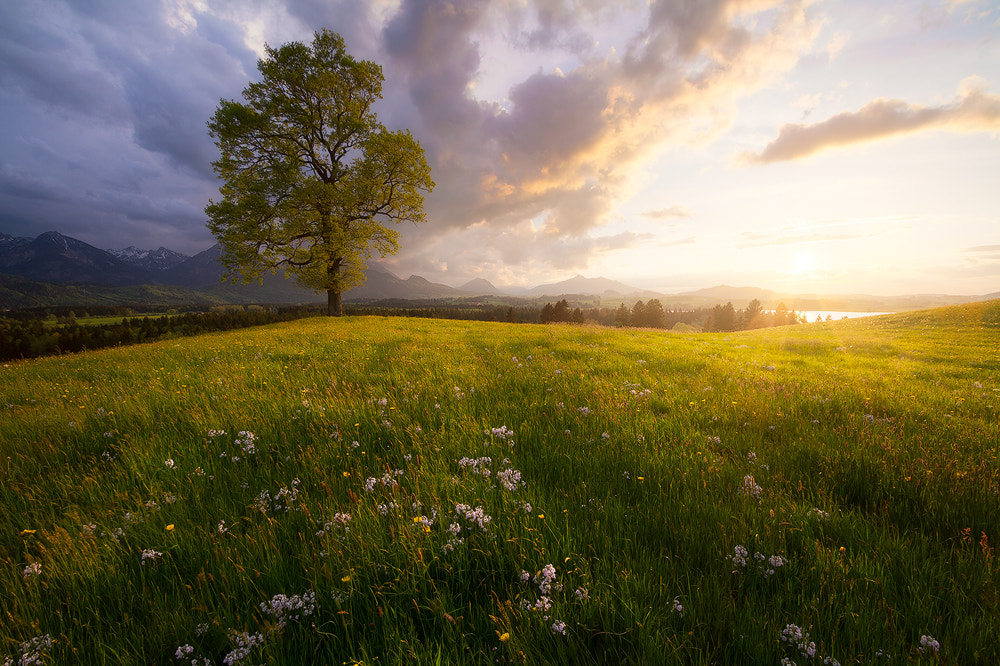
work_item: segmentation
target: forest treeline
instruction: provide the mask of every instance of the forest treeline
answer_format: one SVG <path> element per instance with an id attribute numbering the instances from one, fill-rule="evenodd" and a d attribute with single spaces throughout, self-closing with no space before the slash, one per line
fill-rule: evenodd
<path id="1" fill-rule="evenodd" d="M 774 311 L 765 311 L 759 299 L 753 299 L 745 310 L 736 310 L 730 301 L 725 305 L 716 305 L 713 309 L 667 310 L 657 298 L 645 302 L 638 300 L 630 309 L 624 302 L 617 309 L 599 308 L 571 308 L 567 300 L 563 299 L 554 304 L 546 303 L 539 315 L 539 323 L 553 323 L 557 322 L 580 323 L 590 322 L 608 326 L 672 329 L 679 324 L 708 331 L 721 332 L 795 324 L 801 321 L 798 315 L 780 303 Z"/>
<path id="2" fill-rule="evenodd" d="M 222 331 L 293 320 L 321 314 L 317 306 L 302 306 L 264 307 L 253 306 L 214 306 L 207 312 L 171 312 L 156 316 L 130 316 L 131 309 L 119 306 L 88 308 L 87 312 L 75 311 L 68 308 L 43 308 L 0 313 L 0 359 L 6 360 L 31 358 L 62 353 L 83 351 L 200 334 L 215 331 Z M 113 323 L 80 323 L 78 318 L 122 316 L 121 322 Z"/>
<path id="3" fill-rule="evenodd" d="M 69 353 L 288 321 L 323 314 L 321 306 L 249 306 L 213 306 L 207 311 L 171 311 L 158 315 L 136 316 L 132 309 L 124 306 L 93 306 L 84 311 L 67 307 L 25 309 L 0 313 L 0 360 L 24 359 L 63 353 Z M 744 310 L 737 310 L 730 304 L 683 310 L 665 309 L 659 300 L 637 301 L 632 307 L 622 304 L 616 308 L 590 307 L 572 307 L 566 298 L 554 303 L 538 307 L 537 303 L 494 304 L 472 301 L 462 303 L 424 302 L 386 300 L 371 304 L 346 304 L 344 310 L 347 315 L 398 316 L 521 323 L 583 323 L 615 327 L 638 327 L 692 331 L 731 331 L 797 323 L 799 318 L 780 304 L 774 311 L 765 311 L 757 299 Z M 121 317 L 120 321 L 100 323 L 81 322 L 92 317 Z"/>

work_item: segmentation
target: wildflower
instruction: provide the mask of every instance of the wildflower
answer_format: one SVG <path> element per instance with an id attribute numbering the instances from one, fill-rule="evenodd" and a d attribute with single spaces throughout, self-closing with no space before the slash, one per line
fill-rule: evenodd
<path id="1" fill-rule="evenodd" d="M 555 621 L 551 626 L 553 633 L 564 635 L 566 634 L 566 623 L 562 621 Z"/>
<path id="2" fill-rule="evenodd" d="M 726 557 L 735 565 L 740 568 L 744 568 L 748 562 L 748 552 L 746 548 L 741 545 L 735 546 L 733 555 Z"/>
<path id="3" fill-rule="evenodd" d="M 230 629 L 230 638 L 237 647 L 227 654 L 223 659 L 223 663 L 228 666 L 232 666 L 240 663 L 250 655 L 250 651 L 256 646 L 261 646 L 264 642 L 264 637 L 261 633 L 250 634 L 246 632 L 237 632 Z"/>
<path id="4" fill-rule="evenodd" d="M 539 573 L 534 576 L 533 580 L 539 587 L 539 589 L 543 594 L 548 595 L 552 589 L 561 590 L 561 585 L 555 582 L 557 574 L 555 568 L 552 564 L 547 564 Z"/>
<path id="5" fill-rule="evenodd" d="M 498 473 L 497 476 L 504 488 L 510 491 L 514 491 L 520 486 L 526 485 L 521 479 L 521 472 L 510 468 L 509 468 Z"/>
<path id="6" fill-rule="evenodd" d="M 510 639 L 510 635 L 508 632 L 504 632 L 504 633 L 499 635 L 498 639 L 502 642 L 508 642 Z"/>
<path id="7" fill-rule="evenodd" d="M 573 592 L 578 601 L 582 602 L 590 599 L 589 593 L 586 588 L 579 587 Z"/>
<path id="8" fill-rule="evenodd" d="M 31 578 L 29 577 L 40 575 L 42 568 L 41 563 L 37 562 L 32 562 L 24 567 L 22 574 L 22 578 L 26 579 Z"/>
<path id="9" fill-rule="evenodd" d="M 294 595 L 290 597 L 282 594 L 275 595 L 269 602 L 263 602 L 259 604 L 261 611 L 275 618 L 279 630 L 285 627 L 289 620 L 298 621 L 313 614 L 316 608 L 315 594 L 312 590 L 301 595 Z"/>
<path id="10" fill-rule="evenodd" d="M 349 513 L 343 513 L 337 512 L 333 517 L 333 522 L 343 528 L 345 532 L 349 531 L 348 523 L 351 521 L 352 517 Z"/>
<path id="11" fill-rule="evenodd" d="M 679 598 L 675 597 L 673 601 L 673 608 L 674 612 L 678 613 L 682 618 L 684 609 L 683 605 L 679 602 Z"/>
<path id="12" fill-rule="evenodd" d="M 20 666 L 41 666 L 46 660 L 44 659 L 52 648 L 54 642 L 49 634 L 37 636 L 20 644 L 20 658 L 16 663 Z M 9 664 L 12 666 L 15 662 L 9 659 L 4 662 L 5 666 Z"/>
<path id="13" fill-rule="evenodd" d="M 178 647 L 175 653 L 175 658 L 179 660 L 185 659 L 189 656 L 194 652 L 194 648 L 191 645 L 187 644 Z"/>
<path id="14" fill-rule="evenodd" d="M 934 653 L 940 652 L 940 643 L 934 637 L 927 635 L 922 635 L 920 641 L 920 650 L 922 653 L 928 650 Z"/>
<path id="15" fill-rule="evenodd" d="M 469 505 L 461 504 L 457 504 L 455 510 L 455 514 L 478 525 L 481 530 L 485 531 L 487 526 L 491 522 L 492 517 L 486 514 L 482 506 L 478 506 L 473 510 Z"/>
<path id="16" fill-rule="evenodd" d="M 809 658 L 815 658 L 817 649 L 815 642 L 809 641 L 809 634 L 800 627 L 794 624 L 788 624 L 782 631 L 778 638 L 782 641 L 790 643 L 798 649 L 801 656 Z"/>
<path id="17" fill-rule="evenodd" d="M 487 431 L 486 430 L 486 434 L 490 434 L 498 439 L 505 440 L 513 438 L 514 432 L 505 425 L 503 425 L 497 428 L 493 428 Z"/>
<path id="18" fill-rule="evenodd" d="M 750 497 L 755 499 L 759 499 L 763 490 L 761 486 L 757 484 L 753 476 L 749 474 L 744 477 L 741 487 L 738 491 L 739 495 Z"/>
<path id="19" fill-rule="evenodd" d="M 829 513 L 818 508 L 813 507 L 807 514 L 807 517 L 812 517 L 816 519 L 821 522 L 828 521 L 830 517 Z"/>
<path id="20" fill-rule="evenodd" d="M 173 459 L 172 458 L 168 458 L 168 459 L 164 461 L 164 465 L 169 469 L 174 469 L 175 467 L 175 463 Z"/>
<path id="21" fill-rule="evenodd" d="M 144 549 L 141 554 L 141 564 L 145 565 L 147 561 L 154 560 L 163 556 L 163 553 L 160 552 L 153 549 Z"/>

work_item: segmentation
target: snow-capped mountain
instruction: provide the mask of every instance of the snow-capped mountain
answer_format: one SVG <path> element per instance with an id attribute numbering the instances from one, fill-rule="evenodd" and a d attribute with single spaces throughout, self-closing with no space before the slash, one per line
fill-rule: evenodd
<path id="1" fill-rule="evenodd" d="M 178 253 L 161 246 L 155 250 L 143 250 L 132 246 L 122 249 L 108 249 L 107 252 L 127 264 L 152 271 L 164 271 L 173 268 L 188 259 L 188 256 Z"/>

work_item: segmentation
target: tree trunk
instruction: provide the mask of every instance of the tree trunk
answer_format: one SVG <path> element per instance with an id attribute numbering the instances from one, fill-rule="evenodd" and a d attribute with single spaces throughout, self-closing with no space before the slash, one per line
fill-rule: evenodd
<path id="1" fill-rule="evenodd" d="M 327 264 L 328 306 L 327 316 L 342 316 L 343 312 L 342 307 L 342 297 L 339 278 L 341 266 L 343 262 L 342 257 L 335 257 Z"/>
<path id="2" fill-rule="evenodd" d="M 328 297 L 328 307 L 327 316 L 340 316 L 343 314 L 342 305 L 342 297 L 341 292 L 331 289 L 327 291 Z"/>

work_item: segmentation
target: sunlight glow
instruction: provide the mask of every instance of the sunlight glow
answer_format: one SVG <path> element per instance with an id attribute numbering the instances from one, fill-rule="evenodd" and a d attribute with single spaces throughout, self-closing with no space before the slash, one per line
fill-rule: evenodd
<path id="1" fill-rule="evenodd" d="M 815 258 L 810 253 L 797 253 L 793 259 L 791 268 L 788 272 L 792 275 L 801 276 L 815 272 L 816 268 Z"/>

